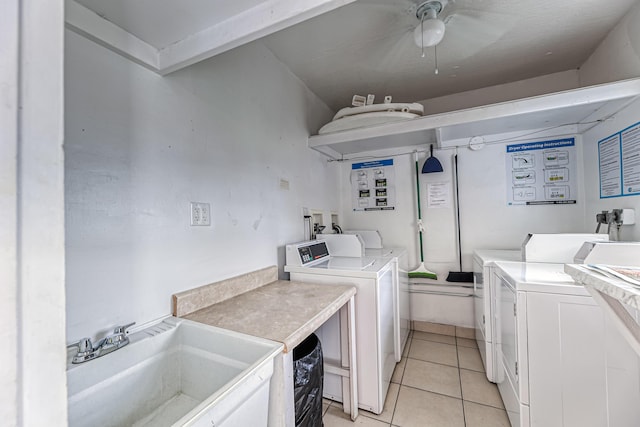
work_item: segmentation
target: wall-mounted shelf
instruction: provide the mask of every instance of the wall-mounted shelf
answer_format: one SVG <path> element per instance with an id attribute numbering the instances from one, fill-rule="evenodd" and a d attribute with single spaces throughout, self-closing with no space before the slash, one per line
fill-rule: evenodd
<path id="1" fill-rule="evenodd" d="M 640 96 L 640 79 L 631 79 L 618 82 L 599 85 L 472 108 L 427 116 L 409 120 L 319 135 L 309 136 L 308 146 L 335 159 L 339 159 L 346 155 L 382 149 L 418 146 L 433 143 L 440 147 L 459 145 L 460 140 L 480 136 L 536 129 L 543 129 L 568 125 L 577 125 L 578 133 L 582 133 L 624 108 Z"/>

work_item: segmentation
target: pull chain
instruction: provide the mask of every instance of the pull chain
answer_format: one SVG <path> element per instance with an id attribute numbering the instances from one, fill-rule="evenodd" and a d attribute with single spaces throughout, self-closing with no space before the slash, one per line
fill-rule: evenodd
<path id="1" fill-rule="evenodd" d="M 435 74 L 438 75 L 439 73 L 438 67 L 437 54 L 437 46 L 438 45 L 434 46 L 434 50 L 435 64 Z"/>
<path id="2" fill-rule="evenodd" d="M 422 58 L 426 57 L 425 56 L 424 45 L 424 38 L 423 23 L 426 12 L 423 12 L 421 19 L 421 24 L 420 22 L 421 28 L 421 40 Z"/>

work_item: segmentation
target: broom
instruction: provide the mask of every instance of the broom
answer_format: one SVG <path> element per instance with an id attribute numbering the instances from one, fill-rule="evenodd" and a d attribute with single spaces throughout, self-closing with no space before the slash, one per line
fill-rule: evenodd
<path id="1" fill-rule="evenodd" d="M 437 280 L 437 274 L 431 271 L 427 270 L 424 264 L 423 241 L 422 233 L 424 228 L 423 227 L 421 215 L 421 206 L 419 177 L 418 154 L 415 150 L 415 165 L 416 179 L 417 201 L 419 239 L 420 257 L 420 265 L 415 269 L 408 273 L 408 278 L 424 278 Z M 430 159 L 436 159 L 431 155 Z M 441 166 L 439 171 L 442 171 Z"/>
<path id="2" fill-rule="evenodd" d="M 461 241 L 460 218 L 459 196 L 458 175 L 458 157 L 456 153 L 454 157 L 454 169 L 456 188 L 456 227 L 458 243 L 458 252 L 459 272 L 449 272 L 449 273 L 446 279 L 447 282 L 456 282 L 473 283 L 474 279 L 473 272 L 462 272 L 462 258 Z"/>

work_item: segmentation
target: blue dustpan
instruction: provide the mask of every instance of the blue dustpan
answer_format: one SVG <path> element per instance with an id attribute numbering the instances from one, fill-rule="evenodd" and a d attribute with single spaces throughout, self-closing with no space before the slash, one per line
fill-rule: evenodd
<path id="1" fill-rule="evenodd" d="M 422 168 L 422 173 L 428 173 L 443 172 L 443 168 L 440 162 L 437 158 L 433 157 L 433 146 L 431 143 L 430 148 L 430 156 L 426 160 Z"/>

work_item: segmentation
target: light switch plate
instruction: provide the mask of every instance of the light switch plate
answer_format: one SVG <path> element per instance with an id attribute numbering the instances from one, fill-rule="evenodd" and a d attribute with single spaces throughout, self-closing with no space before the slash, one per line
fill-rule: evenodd
<path id="1" fill-rule="evenodd" d="M 191 226 L 211 226 L 210 203 L 198 202 L 191 202 Z"/>

